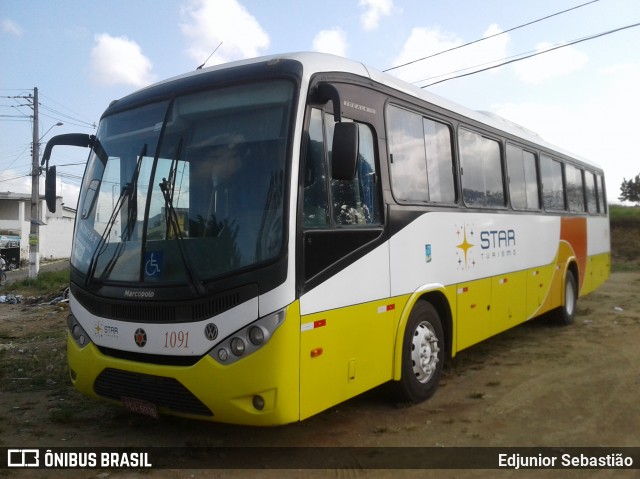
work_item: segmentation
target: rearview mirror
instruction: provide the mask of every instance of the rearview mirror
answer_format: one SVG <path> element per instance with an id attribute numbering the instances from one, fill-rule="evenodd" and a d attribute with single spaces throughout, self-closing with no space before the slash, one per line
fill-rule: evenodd
<path id="1" fill-rule="evenodd" d="M 359 141 L 358 132 L 358 125 L 353 122 L 343 122 L 334 124 L 334 130 L 332 150 L 332 159 L 331 163 L 332 171 L 332 179 L 348 181 L 352 181 L 355 177 L 358 157 L 358 145 Z"/>
<path id="2" fill-rule="evenodd" d="M 50 212 L 55 213 L 56 209 L 56 198 L 57 194 L 56 189 L 56 166 L 51 166 L 46 170 L 45 185 L 45 195 L 46 203 L 47 207 Z"/>
<path id="3" fill-rule="evenodd" d="M 47 207 L 50 212 L 55 213 L 56 209 L 56 198 L 57 194 L 56 189 L 56 166 L 49 167 L 49 162 L 51 155 L 54 146 L 58 146 L 62 145 L 67 146 L 92 147 L 94 143 L 95 137 L 91 135 L 83 134 L 75 134 L 64 134 L 55 136 L 49 140 L 45 148 L 40 166 L 45 165 L 45 170 L 46 174 L 45 181 L 45 196 Z"/>

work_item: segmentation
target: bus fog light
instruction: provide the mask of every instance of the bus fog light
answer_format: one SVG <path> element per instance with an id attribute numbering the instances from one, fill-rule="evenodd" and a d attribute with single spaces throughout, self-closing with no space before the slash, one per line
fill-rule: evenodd
<path id="1" fill-rule="evenodd" d="M 218 356 L 219 360 L 223 362 L 227 361 L 228 357 L 228 351 L 225 349 L 220 349 L 218 352 Z"/>
<path id="2" fill-rule="evenodd" d="M 260 327 L 256 326 L 253 326 L 249 331 L 249 339 L 252 344 L 257 346 L 263 343 L 264 341 L 265 336 L 263 331 Z"/>
<path id="3" fill-rule="evenodd" d="M 245 345 L 243 340 L 237 337 L 236 337 L 231 340 L 230 344 L 231 352 L 236 356 L 240 356 L 244 353 L 245 349 Z"/>
<path id="4" fill-rule="evenodd" d="M 82 348 L 91 342 L 89 337 L 85 331 L 82 327 L 77 321 L 73 315 L 69 315 L 67 319 L 67 323 L 70 334 L 76 344 Z"/>
<path id="5" fill-rule="evenodd" d="M 260 411 L 264 410 L 265 402 L 263 397 L 259 395 L 255 395 L 252 400 L 253 406 L 256 410 Z"/>
<path id="6" fill-rule="evenodd" d="M 75 340 L 79 345 L 83 346 L 86 342 L 86 338 L 84 332 L 81 327 L 77 324 L 75 326 L 74 324 L 72 331 L 72 335 Z"/>

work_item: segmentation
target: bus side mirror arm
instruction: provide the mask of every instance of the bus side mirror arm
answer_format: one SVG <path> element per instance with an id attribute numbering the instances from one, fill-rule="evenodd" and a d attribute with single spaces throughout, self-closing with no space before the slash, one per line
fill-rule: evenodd
<path id="1" fill-rule="evenodd" d="M 342 122 L 341 118 L 342 116 L 341 109 L 342 101 L 338 90 L 332 83 L 321 82 L 312 90 L 311 101 L 324 104 L 329 101 L 332 101 L 334 120 L 335 122 L 332 148 L 331 175 L 332 179 L 338 180 L 351 181 L 355 178 L 358 154 L 358 128 L 356 123 L 350 122 Z"/>
<path id="2" fill-rule="evenodd" d="M 339 92 L 335 86 L 329 83 L 319 83 L 313 91 L 313 101 L 319 103 L 323 104 L 331 100 L 333 108 L 334 120 L 337 124 L 341 122 L 341 100 Z"/>
<path id="3" fill-rule="evenodd" d="M 41 166 L 45 165 L 45 196 L 47 207 L 50 212 L 55 213 L 56 209 L 56 166 L 49 167 L 49 161 L 54 146 L 63 145 L 68 146 L 89 147 L 93 147 L 95 140 L 95 136 L 84 134 L 64 134 L 55 136 L 48 141 L 44 151 Z"/>

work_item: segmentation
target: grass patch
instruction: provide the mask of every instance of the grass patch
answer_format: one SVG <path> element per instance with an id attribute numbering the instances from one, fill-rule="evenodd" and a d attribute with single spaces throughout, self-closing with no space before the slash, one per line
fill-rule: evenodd
<path id="1" fill-rule="evenodd" d="M 40 272 L 37 278 L 33 279 L 26 279 L 15 282 L 11 284 L 11 289 L 18 292 L 23 295 L 41 295 L 64 290 L 69 286 L 69 280 L 70 274 L 68 269 L 60 271 L 52 271 Z"/>
<path id="2" fill-rule="evenodd" d="M 618 226 L 633 226 L 640 227 L 640 207 L 631 207 L 619 205 L 609 205 L 609 215 L 611 224 Z"/>
<path id="3" fill-rule="evenodd" d="M 613 259 L 611 266 L 611 273 L 625 273 L 639 271 L 640 269 L 640 263 L 636 261 L 637 262 L 627 262 L 617 259 Z"/>
<path id="4" fill-rule="evenodd" d="M 612 263 L 612 272 L 627 272 L 640 270 L 640 247 L 637 240 L 640 236 L 640 207 L 629 207 L 618 205 L 610 205 L 609 211 L 610 215 L 611 235 Z"/>

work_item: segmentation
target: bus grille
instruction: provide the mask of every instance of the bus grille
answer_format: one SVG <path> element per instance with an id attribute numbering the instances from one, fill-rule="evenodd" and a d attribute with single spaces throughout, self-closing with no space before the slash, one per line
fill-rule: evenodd
<path id="1" fill-rule="evenodd" d="M 166 408 L 177 412 L 205 416 L 213 416 L 212 412 L 177 380 L 172 378 L 135 373 L 109 368 L 107 368 L 99 375 L 94 384 L 94 390 L 99 396 L 120 401 L 122 397 L 128 397 L 148 401 L 161 408 Z"/>
<path id="2" fill-rule="evenodd" d="M 229 310 L 242 303 L 257 296 L 257 287 L 253 284 L 244 286 L 199 300 L 180 302 L 174 301 L 144 302 L 137 300 L 111 299 L 95 296 L 77 287 L 72 283 L 71 291 L 78 302 L 91 313 L 97 316 L 118 320 L 152 323 L 189 322 L 210 318 Z"/>

